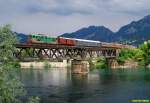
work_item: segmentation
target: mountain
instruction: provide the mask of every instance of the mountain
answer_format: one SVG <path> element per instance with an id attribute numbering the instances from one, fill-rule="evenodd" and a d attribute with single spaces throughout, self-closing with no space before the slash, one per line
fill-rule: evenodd
<path id="1" fill-rule="evenodd" d="M 133 44 L 138 44 L 142 43 L 146 40 L 150 39 L 150 15 L 148 16 L 146 16 L 142 19 L 138 21 L 134 21 L 129 24 L 122 27 L 120 29 L 116 34 L 115 36 L 117 36 L 116 40 L 114 41 L 129 41 Z"/>
<path id="2" fill-rule="evenodd" d="M 75 38 L 84 39 L 93 40 L 108 41 L 112 41 L 112 37 L 114 34 L 112 31 L 107 28 L 103 26 L 90 26 L 86 28 L 83 28 L 75 32 L 71 33 L 66 33 L 60 36 L 63 36 L 61 37 Z"/>
<path id="3" fill-rule="evenodd" d="M 83 28 L 75 32 L 71 33 L 67 33 L 60 35 L 64 37 L 77 38 L 93 40 L 97 40 L 107 42 L 119 42 L 131 44 L 138 45 L 142 43 L 146 40 L 150 39 L 150 15 L 149 15 L 137 21 L 134 21 L 129 24 L 126 25 L 122 27 L 115 33 L 110 30 L 107 28 L 103 26 L 90 26 L 86 28 Z"/>

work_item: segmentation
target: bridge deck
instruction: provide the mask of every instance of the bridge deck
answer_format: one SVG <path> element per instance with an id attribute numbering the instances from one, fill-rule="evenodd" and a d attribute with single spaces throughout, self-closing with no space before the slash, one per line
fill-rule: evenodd
<path id="1" fill-rule="evenodd" d="M 68 45 L 67 47 L 67 45 L 53 44 L 47 44 L 38 43 L 34 44 L 16 44 L 15 46 L 18 48 L 37 48 L 41 49 L 44 48 L 42 49 L 56 48 L 62 49 L 65 48 L 79 48 L 77 49 L 81 48 L 82 50 L 82 48 L 87 49 L 99 50 L 104 49 L 121 49 L 122 47 L 111 45 L 112 46 L 107 45 L 103 45 L 99 47 L 95 47 L 83 46 L 72 46 Z"/>

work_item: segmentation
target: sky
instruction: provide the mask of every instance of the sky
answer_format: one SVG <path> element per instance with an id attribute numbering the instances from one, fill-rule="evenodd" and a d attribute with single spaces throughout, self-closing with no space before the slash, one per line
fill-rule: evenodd
<path id="1" fill-rule="evenodd" d="M 104 26 L 110 29 L 115 32 L 122 26 L 127 24 L 133 21 L 137 21 L 145 16 L 150 15 L 150 0 L 0 0 L 0 26 L 2 26 L 6 24 L 10 24 L 12 27 L 13 31 L 24 33 L 40 33 L 52 36 L 56 36 L 64 33 L 73 32 L 81 28 L 86 27 L 93 25 L 98 26 Z"/>

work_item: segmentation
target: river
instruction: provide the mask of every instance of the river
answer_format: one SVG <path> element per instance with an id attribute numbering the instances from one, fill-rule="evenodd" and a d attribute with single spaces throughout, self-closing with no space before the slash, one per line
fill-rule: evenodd
<path id="1" fill-rule="evenodd" d="M 28 96 L 39 96 L 41 99 L 41 103 L 130 103 L 129 101 L 133 99 L 150 99 L 150 70 L 146 69 L 131 69 L 109 70 L 103 70 L 103 69 L 91 71 L 90 73 L 86 75 L 77 74 L 75 75 L 71 74 L 69 70 L 65 69 L 61 69 L 39 70 L 34 70 L 28 69 L 30 70 L 21 70 L 18 74 L 24 86 L 27 91 Z"/>

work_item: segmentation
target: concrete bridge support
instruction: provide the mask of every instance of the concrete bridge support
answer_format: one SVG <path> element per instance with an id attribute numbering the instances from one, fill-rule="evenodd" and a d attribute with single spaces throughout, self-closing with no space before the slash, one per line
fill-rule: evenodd
<path id="1" fill-rule="evenodd" d="M 106 60 L 108 68 L 114 69 L 118 68 L 118 63 L 116 59 L 117 58 L 106 58 Z"/>
<path id="2" fill-rule="evenodd" d="M 71 72 L 77 74 L 84 74 L 89 72 L 89 65 L 88 61 L 78 60 L 74 60 L 76 59 L 72 60 L 71 67 Z"/>

